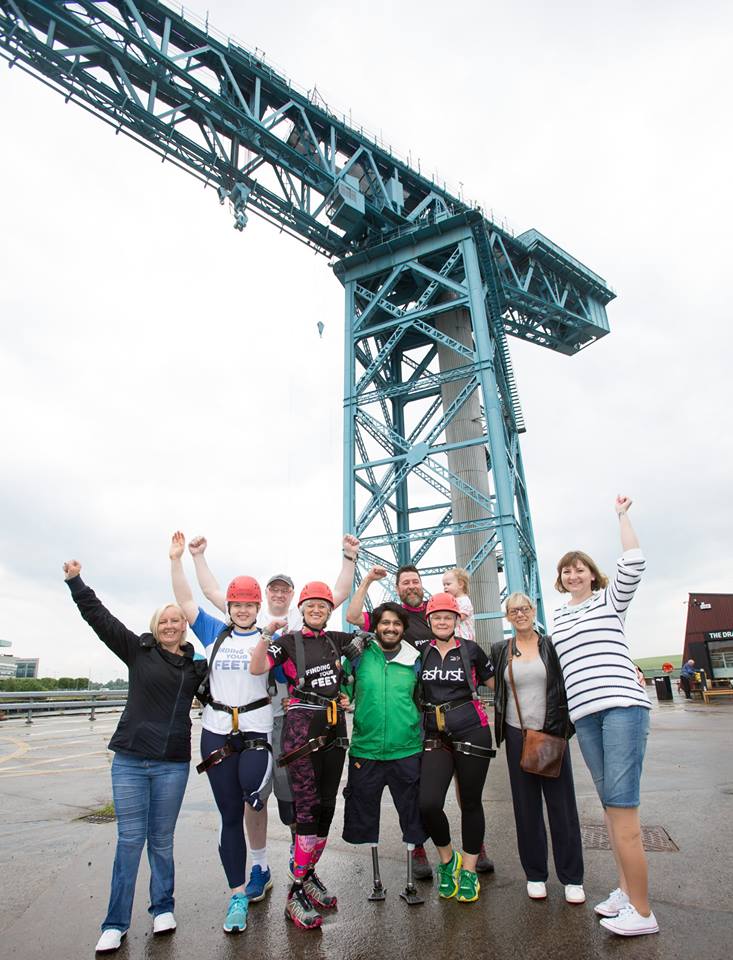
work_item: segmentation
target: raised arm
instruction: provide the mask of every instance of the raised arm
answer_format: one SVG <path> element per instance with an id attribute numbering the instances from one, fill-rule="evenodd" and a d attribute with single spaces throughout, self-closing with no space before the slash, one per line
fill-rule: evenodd
<path id="1" fill-rule="evenodd" d="M 334 604 L 337 608 L 344 602 L 351 592 L 356 568 L 356 564 L 360 543 L 356 537 L 347 533 L 343 538 L 343 560 L 341 570 L 333 588 Z"/>
<path id="2" fill-rule="evenodd" d="M 185 537 L 181 531 L 176 531 L 172 537 L 169 552 L 171 563 L 171 574 L 173 590 L 176 601 L 183 611 L 189 624 L 193 625 L 198 617 L 198 606 L 193 599 L 193 595 L 182 565 L 182 557 L 185 547 Z"/>
<path id="3" fill-rule="evenodd" d="M 199 586 L 207 599 L 223 613 L 227 613 L 226 596 L 222 591 L 216 579 L 210 570 L 204 555 L 207 545 L 206 537 L 196 537 L 189 542 L 189 550 L 193 557 L 194 565 Z"/>
<path id="4" fill-rule="evenodd" d="M 628 513 L 633 501 L 627 496 L 618 495 L 615 501 L 615 508 L 619 521 L 622 549 L 625 553 L 628 550 L 635 549 L 640 547 L 639 541 L 631 523 Z"/>
<path id="5" fill-rule="evenodd" d="M 82 617 L 109 649 L 129 665 L 139 647 L 139 638 L 120 621 L 110 613 L 97 597 L 93 590 L 84 583 L 80 576 L 81 565 L 76 559 L 63 563 L 64 578 Z"/>
<path id="6" fill-rule="evenodd" d="M 268 655 L 268 647 L 272 639 L 272 635 L 269 631 L 263 630 L 260 639 L 251 653 L 249 668 L 250 673 L 254 675 L 261 675 L 267 673 L 270 669 L 272 665 L 271 661 Z"/>
<path id="7" fill-rule="evenodd" d="M 387 570 L 383 567 L 377 566 L 373 566 L 365 575 L 353 596 L 346 611 L 346 619 L 348 623 L 361 627 L 365 627 L 364 613 L 364 609 L 366 597 L 369 587 L 372 583 L 387 576 Z"/>

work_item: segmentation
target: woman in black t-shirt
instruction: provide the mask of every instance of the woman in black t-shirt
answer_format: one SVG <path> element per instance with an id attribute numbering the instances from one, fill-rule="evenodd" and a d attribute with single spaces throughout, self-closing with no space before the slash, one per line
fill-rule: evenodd
<path id="1" fill-rule="evenodd" d="M 303 630 L 281 636 L 273 641 L 264 630 L 263 638 L 253 652 L 250 667 L 252 673 L 259 674 L 281 664 L 288 679 L 291 697 L 285 717 L 282 738 L 283 755 L 277 761 L 287 767 L 296 818 L 296 836 L 291 871 L 293 879 L 286 907 L 286 915 L 302 930 L 321 926 L 322 918 L 315 908 L 327 909 L 336 908 L 337 898 L 330 894 L 314 870 L 324 850 L 335 810 L 337 793 L 348 743 L 343 707 L 347 699 L 338 692 L 342 674 L 341 657 L 346 656 L 353 661 L 363 650 L 364 640 L 360 634 L 324 630 L 334 605 L 331 589 L 323 582 L 310 582 L 301 591 L 298 605 L 303 617 Z"/>
<path id="2" fill-rule="evenodd" d="M 476 871 L 476 862 L 483 842 L 485 825 L 482 801 L 482 793 L 493 749 L 487 714 L 476 692 L 477 685 L 493 676 L 493 669 L 487 655 L 475 642 L 455 637 L 455 630 L 460 611 L 455 596 L 441 592 L 430 599 L 426 611 L 433 638 L 422 654 L 421 674 L 425 720 L 425 749 L 422 762 L 420 789 L 420 807 L 423 824 L 437 847 L 441 861 L 438 870 L 440 896 L 466 902 L 477 901 L 480 887 Z M 463 855 L 453 849 L 448 820 L 444 811 L 446 793 L 455 773 L 460 791 Z"/>

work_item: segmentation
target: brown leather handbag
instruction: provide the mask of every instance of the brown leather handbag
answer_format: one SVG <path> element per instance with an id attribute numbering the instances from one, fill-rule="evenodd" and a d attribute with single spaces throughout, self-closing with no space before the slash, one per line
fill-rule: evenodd
<path id="1" fill-rule="evenodd" d="M 524 728 L 519 702 L 514 682 L 512 666 L 513 650 L 511 640 L 508 644 L 508 668 L 509 678 L 520 724 L 522 730 L 523 742 L 520 764 L 521 769 L 525 772 L 549 778 L 558 778 L 560 774 L 564 755 L 567 745 L 567 739 L 535 730 Z"/>

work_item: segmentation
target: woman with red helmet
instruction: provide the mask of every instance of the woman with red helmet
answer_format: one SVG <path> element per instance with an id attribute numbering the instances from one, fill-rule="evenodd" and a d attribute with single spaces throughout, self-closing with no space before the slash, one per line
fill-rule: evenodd
<path id="1" fill-rule="evenodd" d="M 245 892 L 247 851 L 244 830 L 245 803 L 256 809 L 262 808 L 261 792 L 269 782 L 272 772 L 271 736 L 273 721 L 266 676 L 254 676 L 248 669 L 252 653 L 260 640 L 260 631 L 254 626 L 262 599 L 259 583 L 250 576 L 234 577 L 227 590 L 228 623 L 209 615 L 194 602 L 181 560 L 185 545 L 184 535 L 179 531 L 173 535 L 170 549 L 171 569 L 174 594 L 194 633 L 206 649 L 209 665 L 208 677 L 197 695 L 203 705 L 201 744 L 202 762 L 196 767 L 199 773 L 206 771 L 221 818 L 219 853 L 231 892 L 231 897 L 223 928 L 226 933 L 241 933 L 247 925 L 248 899 Z"/>
<path id="2" fill-rule="evenodd" d="M 256 675 L 264 675 L 275 666 L 282 665 L 289 682 L 291 697 L 284 723 L 282 739 L 283 754 L 277 761 L 288 770 L 296 818 L 296 838 L 291 866 L 292 882 L 285 913 L 300 929 L 312 929 L 321 926 L 322 918 L 316 908 L 331 909 L 336 907 L 337 898 L 330 894 L 314 870 L 324 850 L 335 810 L 337 793 L 348 743 L 343 707 L 346 699 L 339 691 L 342 675 L 342 657 L 355 658 L 363 651 L 365 640 L 361 634 L 325 630 L 334 605 L 333 593 L 325 583 L 315 581 L 306 584 L 300 594 L 298 606 L 303 618 L 303 629 L 272 639 L 266 630 L 252 655 L 249 670 Z"/>
<path id="3" fill-rule="evenodd" d="M 486 682 L 493 674 L 493 668 L 485 652 L 473 641 L 455 636 L 460 613 L 457 599 L 449 593 L 438 593 L 428 601 L 426 615 L 433 637 L 422 653 L 421 677 L 425 720 L 425 738 L 420 781 L 420 810 L 423 824 L 438 850 L 441 862 L 438 867 L 439 895 L 447 899 L 457 896 L 460 902 L 472 902 L 478 899 L 480 887 L 476 871 L 476 863 L 484 838 L 485 823 L 482 802 L 482 793 L 491 758 L 494 754 L 487 714 L 477 694 L 477 682 Z M 453 849 L 448 821 L 444 811 L 447 790 L 455 774 L 460 795 L 463 854 Z"/>

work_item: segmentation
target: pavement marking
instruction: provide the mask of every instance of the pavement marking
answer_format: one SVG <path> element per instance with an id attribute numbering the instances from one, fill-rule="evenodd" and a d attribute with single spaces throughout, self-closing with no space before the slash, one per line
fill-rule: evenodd
<path id="1" fill-rule="evenodd" d="M 0 765 L 24 755 L 29 749 L 27 744 L 22 743 L 22 742 L 10 737 L 0 737 L 0 741 L 15 745 L 18 748 L 13 752 L 4 757 L 0 758 Z"/>
<path id="2" fill-rule="evenodd" d="M 60 739 L 48 742 L 50 743 L 35 746 L 31 746 L 27 748 L 29 752 L 39 751 L 47 749 L 51 746 L 59 747 L 62 746 L 66 747 L 67 746 L 89 743 L 89 738 L 81 738 L 83 739 L 68 740 Z M 107 739 L 106 737 L 101 739 Z"/>
<path id="3" fill-rule="evenodd" d="M 27 761 L 24 765 L 25 769 L 47 764 L 60 763 L 80 758 L 92 756 L 101 756 L 107 753 L 106 749 L 104 750 L 97 750 L 90 752 L 58 757 L 42 760 Z"/>
<path id="4" fill-rule="evenodd" d="M 58 775 L 68 775 L 70 769 L 63 769 L 59 770 L 37 770 L 25 771 L 17 773 L 6 773 L 0 770 L 0 781 L 7 779 L 21 777 Z M 73 768 L 73 773 L 102 770 L 109 770 L 109 764 L 105 763 L 104 765 L 85 767 L 79 767 Z"/>

